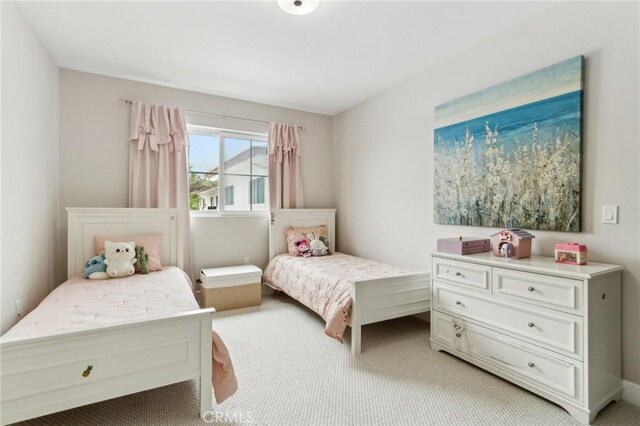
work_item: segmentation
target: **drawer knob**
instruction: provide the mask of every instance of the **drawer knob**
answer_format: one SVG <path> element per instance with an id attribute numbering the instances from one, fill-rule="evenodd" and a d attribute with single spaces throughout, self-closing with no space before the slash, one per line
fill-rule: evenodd
<path id="1" fill-rule="evenodd" d="M 536 366 L 535 365 L 533 362 L 528 362 L 528 366 L 532 368 Z"/>
<path id="2" fill-rule="evenodd" d="M 88 377 L 90 374 L 93 367 L 92 365 L 88 365 L 85 371 L 83 371 L 82 376 L 84 377 Z"/>
<path id="3" fill-rule="evenodd" d="M 455 302 L 457 306 L 458 305 L 462 305 L 462 302 L 458 300 L 458 301 Z"/>
<path id="4" fill-rule="evenodd" d="M 535 326 L 536 325 L 532 322 L 528 322 L 527 326 L 528 324 L 528 328 L 529 327 L 531 328 Z"/>
<path id="5" fill-rule="evenodd" d="M 459 337 L 457 338 L 461 337 L 461 333 L 460 332 L 456 332 L 456 337 Z"/>
<path id="6" fill-rule="evenodd" d="M 455 275 L 458 276 L 462 276 L 462 273 L 460 272 L 456 272 Z"/>
<path id="7" fill-rule="evenodd" d="M 528 291 L 532 292 L 536 289 L 534 287 L 530 286 L 528 287 Z"/>

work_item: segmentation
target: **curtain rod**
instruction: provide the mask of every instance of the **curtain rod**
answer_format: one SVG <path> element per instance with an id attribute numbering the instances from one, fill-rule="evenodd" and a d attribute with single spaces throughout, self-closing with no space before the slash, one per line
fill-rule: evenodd
<path id="1" fill-rule="evenodd" d="M 208 112 L 188 110 L 184 110 L 184 112 L 192 114 L 205 115 L 213 116 L 218 117 L 222 119 L 230 119 L 237 120 L 254 122 L 259 123 L 269 124 L 269 121 L 240 117 Z M 118 98 L 119 101 L 129 105 L 133 104 L 132 100 L 124 98 Z M 298 130 L 302 130 L 305 128 L 302 126 L 297 126 Z"/>

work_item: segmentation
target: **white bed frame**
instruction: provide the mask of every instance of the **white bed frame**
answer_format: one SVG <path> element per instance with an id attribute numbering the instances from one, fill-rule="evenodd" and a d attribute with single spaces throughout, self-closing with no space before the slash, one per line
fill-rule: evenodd
<path id="1" fill-rule="evenodd" d="M 80 328 L 42 337 L 21 339 L 0 339 L 1 372 L 1 424 L 7 424 L 141 391 L 196 378 L 200 378 L 200 417 L 212 410 L 212 309 L 201 309 L 149 320 L 129 321 L 98 328 Z M 177 209 L 154 209 L 68 208 L 68 277 L 83 273 L 85 261 L 94 255 L 93 235 L 106 235 L 163 234 L 163 243 L 161 258 L 163 265 L 182 266 L 183 234 L 181 212 Z"/>
<path id="2" fill-rule="evenodd" d="M 351 335 L 351 353 L 355 355 L 361 353 L 362 326 L 368 324 L 400 317 L 429 311 L 431 306 L 430 277 L 430 272 L 417 272 L 377 279 L 354 281 L 351 292 L 353 301 L 350 324 L 352 330 Z M 282 209 L 271 212 L 269 243 L 269 260 L 279 254 L 288 252 L 284 230 L 288 227 L 303 227 L 323 224 L 327 226 L 331 253 L 335 251 L 335 209 Z"/>

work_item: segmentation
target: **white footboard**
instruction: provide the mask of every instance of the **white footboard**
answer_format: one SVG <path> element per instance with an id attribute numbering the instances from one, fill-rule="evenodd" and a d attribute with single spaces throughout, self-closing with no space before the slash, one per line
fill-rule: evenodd
<path id="1" fill-rule="evenodd" d="M 361 326 L 367 324 L 400 317 L 429 311 L 431 307 L 430 276 L 429 272 L 418 272 L 409 274 L 377 279 L 359 281 L 353 282 L 352 295 L 353 302 L 351 316 L 351 351 L 354 355 L 361 352 Z"/>
<path id="2" fill-rule="evenodd" d="M 130 322 L 108 327 L 78 330 L 43 337 L 0 341 L 1 373 L 1 424 L 7 424 L 169 384 L 196 378 L 200 378 L 201 415 L 212 409 L 211 367 L 212 347 L 212 309 L 204 309 L 151 320 Z"/>

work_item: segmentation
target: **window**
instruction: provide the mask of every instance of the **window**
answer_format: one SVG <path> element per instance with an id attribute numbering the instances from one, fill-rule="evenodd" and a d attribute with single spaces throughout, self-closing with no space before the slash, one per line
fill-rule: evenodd
<path id="1" fill-rule="evenodd" d="M 255 205 L 256 204 L 265 204 L 265 191 L 266 179 L 263 177 L 258 177 L 253 179 L 252 178 L 250 192 L 251 190 L 251 203 Z"/>
<path id="2" fill-rule="evenodd" d="M 189 126 L 189 158 L 191 210 L 216 210 L 222 212 L 233 211 L 237 212 L 264 211 L 268 210 L 268 161 L 266 135 L 234 133 L 213 128 L 198 126 Z"/>
<path id="3" fill-rule="evenodd" d="M 232 185 L 224 188 L 225 196 L 225 206 L 232 206 L 234 203 L 234 186 Z"/>

